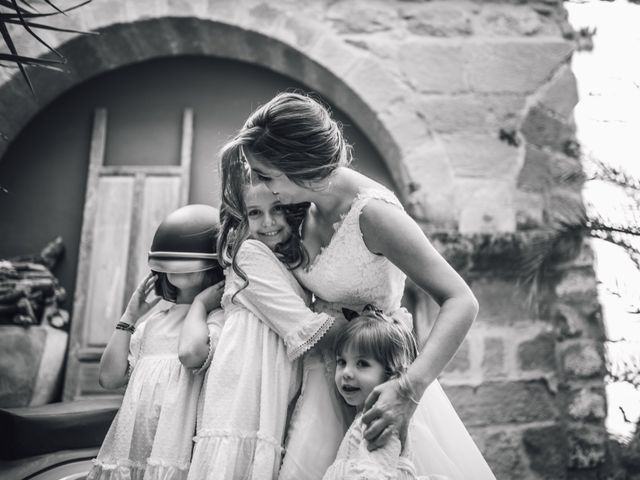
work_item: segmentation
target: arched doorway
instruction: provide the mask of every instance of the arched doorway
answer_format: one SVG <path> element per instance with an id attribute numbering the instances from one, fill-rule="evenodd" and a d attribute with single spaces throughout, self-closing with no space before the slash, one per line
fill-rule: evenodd
<path id="1" fill-rule="evenodd" d="M 55 272 L 68 293 L 67 310 L 73 310 L 77 282 L 87 288 L 79 266 L 82 242 L 83 214 L 86 221 L 85 199 L 89 198 L 88 184 L 89 156 L 94 114 L 97 108 L 106 109 L 108 117 L 104 147 L 104 165 L 110 167 L 138 166 L 159 167 L 176 165 L 181 152 L 182 116 L 185 109 L 193 111 L 193 130 L 188 202 L 218 205 L 217 151 L 242 124 L 251 111 L 280 91 L 294 89 L 309 91 L 306 86 L 282 75 L 249 63 L 203 56 L 174 56 L 153 59 L 104 73 L 67 91 L 34 117 L 10 145 L 0 164 L 0 177 L 8 193 L 1 199 L 0 224 L 5 225 L 7 234 L 3 240 L 3 255 L 10 256 L 38 250 L 58 234 L 64 238 L 67 253 Z M 78 349 L 78 343 L 86 342 L 86 348 L 80 348 L 81 365 L 67 372 L 74 380 L 65 389 L 65 398 L 103 393 L 97 385 L 97 363 L 111 327 L 107 318 L 99 320 L 99 327 L 77 337 L 78 316 L 94 317 L 81 306 L 76 316 L 72 312 L 72 352 Z M 393 180 L 383 159 L 367 137 L 344 112 L 332 106 L 335 117 L 344 125 L 345 135 L 354 148 L 355 158 L 354 167 L 393 188 Z M 131 284 L 128 259 L 123 259 L 127 287 L 120 285 L 115 294 L 118 302 L 106 302 L 118 311 L 120 297 L 128 297 Z M 122 210 L 122 222 L 131 221 L 131 212 Z M 106 284 L 123 283 L 112 279 Z"/>

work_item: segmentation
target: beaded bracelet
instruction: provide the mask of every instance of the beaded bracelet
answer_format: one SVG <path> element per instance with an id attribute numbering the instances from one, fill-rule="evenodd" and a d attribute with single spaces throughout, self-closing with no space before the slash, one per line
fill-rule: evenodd
<path id="1" fill-rule="evenodd" d="M 417 405 L 419 405 L 419 401 L 414 398 L 415 393 L 407 374 L 404 372 L 399 375 L 398 380 L 398 384 L 400 389 L 400 393 L 406 398 L 408 398 L 412 402 Z"/>
<path id="2" fill-rule="evenodd" d="M 132 334 L 135 332 L 135 326 L 131 324 L 129 324 L 125 322 L 118 322 L 116 326 L 116 330 L 122 330 Z"/>

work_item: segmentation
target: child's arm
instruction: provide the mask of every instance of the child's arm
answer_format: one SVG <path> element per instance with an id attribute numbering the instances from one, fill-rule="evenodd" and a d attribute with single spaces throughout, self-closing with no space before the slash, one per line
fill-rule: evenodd
<path id="1" fill-rule="evenodd" d="M 224 288 L 224 280 L 218 283 L 204 290 L 196 296 L 189 309 L 182 326 L 179 343 L 178 355 L 181 362 L 185 367 L 193 369 L 200 369 L 206 361 L 212 349 L 216 346 L 211 344 L 210 331 L 207 322 L 207 314 L 215 309 L 219 309 Z"/>
<path id="2" fill-rule="evenodd" d="M 240 302 L 283 339 L 289 360 L 294 360 L 314 346 L 333 324 L 334 318 L 327 314 L 314 312 L 305 304 L 303 291 L 293 276 L 266 245 L 258 241 L 249 239 L 242 244 L 236 256 L 236 262 L 245 273 L 248 279 L 248 285 L 237 292 L 234 301 Z"/>
<path id="3" fill-rule="evenodd" d="M 115 329 L 106 347 L 101 359 L 99 371 L 99 384 L 106 389 L 116 389 L 126 384 L 128 380 L 128 370 L 129 366 L 128 357 L 132 333 L 126 330 Z M 160 296 L 147 303 L 146 298 L 153 290 L 156 277 L 151 273 L 140 283 L 134 292 L 120 321 L 131 326 L 135 326 L 139 319 L 160 301 Z"/>

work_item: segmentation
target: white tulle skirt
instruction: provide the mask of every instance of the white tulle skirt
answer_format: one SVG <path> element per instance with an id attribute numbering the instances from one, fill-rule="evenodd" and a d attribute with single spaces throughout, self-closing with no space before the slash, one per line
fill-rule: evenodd
<path id="1" fill-rule="evenodd" d="M 307 355 L 303 362 L 303 380 L 302 391 L 295 408 L 288 431 L 285 453 L 279 476 L 279 480 L 321 480 L 328 467 L 332 464 L 342 439 L 349 425 L 344 404 L 335 393 L 333 374 L 331 367 L 326 365 L 321 356 L 315 352 Z M 439 384 L 436 380 L 427 388 L 411 420 L 409 436 L 411 442 L 410 449 L 418 475 L 434 478 L 446 478 L 450 480 L 496 480 L 494 475 Z"/>

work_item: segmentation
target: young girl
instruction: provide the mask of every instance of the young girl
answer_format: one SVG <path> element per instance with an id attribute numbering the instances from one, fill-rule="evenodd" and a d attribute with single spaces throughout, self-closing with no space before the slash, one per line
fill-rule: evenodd
<path id="1" fill-rule="evenodd" d="M 186 478 L 192 450 L 192 440 L 195 430 L 196 407 L 203 377 L 198 371 L 192 372 L 183 367 L 178 358 L 178 345 L 180 329 L 191 304 L 204 288 L 219 283 L 223 278 L 223 272 L 216 259 L 215 243 L 219 226 L 217 209 L 204 205 L 190 205 L 172 212 L 159 226 L 154 237 L 148 261 L 152 271 L 141 283 L 135 291 L 103 354 L 100 365 L 99 382 L 106 389 L 116 389 L 128 383 L 121 407 L 108 432 L 88 479 L 129 480 L 155 479 L 180 480 Z M 222 313 L 219 308 L 213 310 L 209 317 L 209 323 L 221 325 Z M 152 309 L 162 298 L 174 304 L 166 308 Z M 146 301 L 154 287 L 159 297 Z M 222 289 L 218 289 L 218 308 Z"/>
<path id="2" fill-rule="evenodd" d="M 223 200 L 221 210 L 221 230 L 218 246 L 221 264 L 227 266 L 225 290 L 222 301 L 225 318 L 217 349 L 205 383 L 202 422 L 198 429 L 189 476 L 189 480 L 220 479 L 277 479 L 281 462 L 287 414 L 301 382 L 298 358 L 315 344 L 333 324 L 333 318 L 326 314 L 316 314 L 307 308 L 307 296 L 288 269 L 305 261 L 304 251 L 295 236 L 291 235 L 295 215 L 290 216 L 266 187 L 249 185 L 245 164 L 228 157 L 223 149 L 222 170 Z"/>
<path id="3" fill-rule="evenodd" d="M 357 414 L 340 445 L 336 459 L 324 475 L 323 480 L 389 479 L 406 480 L 413 480 L 417 479 L 416 470 L 408 451 L 408 443 L 395 432 L 384 446 L 374 451 L 369 451 L 364 435 L 366 427 L 362 420 L 362 412 L 365 401 L 374 388 L 394 377 L 407 386 L 406 371 L 417 355 L 417 345 L 412 333 L 402 321 L 389 317 L 373 306 L 367 305 L 361 314 L 344 309 L 345 317 L 351 321 L 336 335 L 334 346 L 336 360 L 335 383 L 338 392 L 347 404 L 356 408 Z M 431 475 L 422 479 L 447 480 L 447 476 Z"/>

